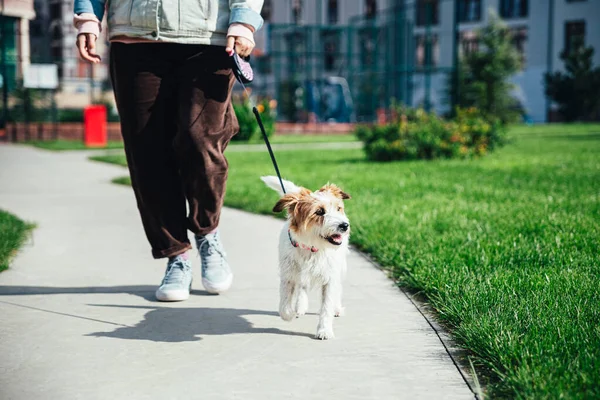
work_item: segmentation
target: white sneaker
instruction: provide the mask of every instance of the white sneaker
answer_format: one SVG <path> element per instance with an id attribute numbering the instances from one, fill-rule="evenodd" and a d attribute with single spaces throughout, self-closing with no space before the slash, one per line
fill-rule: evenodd
<path id="1" fill-rule="evenodd" d="M 155 293 L 156 299 L 160 301 L 182 301 L 188 299 L 192 282 L 192 271 L 190 262 L 181 256 L 176 256 L 169 259 L 164 277 L 160 286 Z"/>
<path id="2" fill-rule="evenodd" d="M 196 242 L 198 250 L 200 254 L 202 267 L 202 283 L 204 287 L 208 292 L 217 294 L 227 291 L 231 286 L 233 278 L 233 274 L 226 260 L 226 255 L 217 232 L 203 236 L 196 236 Z"/>

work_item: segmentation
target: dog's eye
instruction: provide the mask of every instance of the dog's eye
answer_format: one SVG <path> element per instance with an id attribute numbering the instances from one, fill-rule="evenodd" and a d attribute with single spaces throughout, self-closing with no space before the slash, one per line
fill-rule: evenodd
<path id="1" fill-rule="evenodd" d="M 338 209 L 336 210 L 341 212 L 342 211 L 342 207 L 341 206 L 337 208 Z"/>
<path id="2" fill-rule="evenodd" d="M 325 209 L 323 208 L 319 208 L 315 213 L 316 215 L 321 216 L 325 215 Z"/>

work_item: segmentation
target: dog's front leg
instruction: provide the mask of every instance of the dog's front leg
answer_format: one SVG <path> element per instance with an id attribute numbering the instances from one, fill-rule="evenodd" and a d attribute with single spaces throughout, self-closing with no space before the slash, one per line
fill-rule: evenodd
<path id="1" fill-rule="evenodd" d="M 300 316 L 305 315 L 308 309 L 308 300 L 307 287 L 303 286 L 301 286 L 297 288 L 299 291 L 296 304 L 296 310 L 297 316 Z"/>
<path id="2" fill-rule="evenodd" d="M 290 321 L 296 317 L 296 307 L 298 299 L 299 291 L 298 285 L 294 281 L 282 279 L 280 283 L 280 301 L 279 312 L 282 319 L 286 321 Z"/>
<path id="3" fill-rule="evenodd" d="M 345 310 L 345 309 L 342 304 L 342 292 L 343 290 L 341 285 L 340 285 L 338 290 L 337 291 L 336 296 L 334 300 L 334 315 L 335 317 L 339 317 L 344 316 Z"/>
<path id="4" fill-rule="evenodd" d="M 325 340 L 334 338 L 333 325 L 333 320 L 337 297 L 340 286 L 339 282 L 331 281 L 322 287 L 322 303 L 316 337 L 318 339 Z"/>

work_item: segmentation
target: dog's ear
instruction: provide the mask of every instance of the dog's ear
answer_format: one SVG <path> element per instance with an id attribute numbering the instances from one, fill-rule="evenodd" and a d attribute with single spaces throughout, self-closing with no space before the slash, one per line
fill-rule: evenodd
<path id="1" fill-rule="evenodd" d="M 282 197 L 274 206 L 272 211 L 276 213 L 283 212 L 281 211 L 286 210 L 291 213 L 293 209 L 297 204 L 299 199 L 297 194 L 287 194 Z"/>
<path id="2" fill-rule="evenodd" d="M 336 184 L 328 184 L 322 187 L 319 191 L 321 192 L 325 192 L 325 191 L 329 192 L 335 196 L 336 197 L 343 200 L 349 199 L 352 197 L 351 196 L 339 188 Z"/>

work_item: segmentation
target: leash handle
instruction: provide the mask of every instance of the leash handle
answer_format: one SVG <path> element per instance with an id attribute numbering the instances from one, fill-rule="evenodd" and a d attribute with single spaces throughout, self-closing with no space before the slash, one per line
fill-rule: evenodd
<path id="1" fill-rule="evenodd" d="M 279 180 L 283 193 L 286 194 L 286 192 L 280 173 L 276 160 L 269 141 L 259 112 L 254 105 L 252 110 L 255 116 L 262 134 L 264 140 L 270 155 L 273 164 Z"/>

